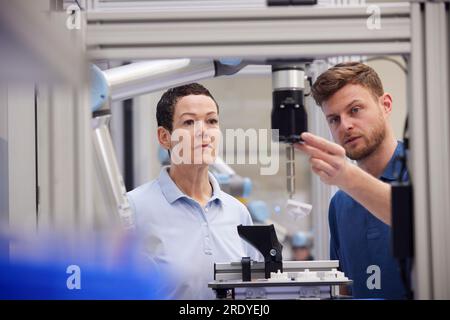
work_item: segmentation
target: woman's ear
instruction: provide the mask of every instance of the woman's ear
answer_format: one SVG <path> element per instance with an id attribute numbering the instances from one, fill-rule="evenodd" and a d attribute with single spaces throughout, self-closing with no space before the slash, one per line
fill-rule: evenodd
<path id="1" fill-rule="evenodd" d="M 167 150 L 170 150 L 171 146 L 171 135 L 169 131 L 165 128 L 161 126 L 159 126 L 157 130 L 158 140 L 160 145 Z"/>

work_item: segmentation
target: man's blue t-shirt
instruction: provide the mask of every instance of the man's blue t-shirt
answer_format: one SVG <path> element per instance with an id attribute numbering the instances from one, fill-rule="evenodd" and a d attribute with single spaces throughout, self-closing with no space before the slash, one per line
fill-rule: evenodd
<path id="1" fill-rule="evenodd" d="M 340 268 L 353 282 L 352 293 L 354 298 L 368 298 L 401 299 L 405 298 L 405 290 L 403 286 L 397 261 L 393 258 L 391 248 L 391 232 L 390 227 L 376 217 L 347 194 L 340 190 L 334 196 L 331 201 L 329 211 L 329 223 L 331 236 L 330 243 L 330 259 L 340 261 Z M 399 142 L 393 155 L 379 180 L 389 183 L 395 181 L 402 168 L 401 162 L 396 158 L 404 154 L 403 142 Z M 374 288 L 375 281 L 373 277 L 379 268 L 380 272 L 380 289 Z M 402 174 L 402 181 L 409 180 L 406 170 Z M 369 287 L 367 284 L 369 279 Z"/>

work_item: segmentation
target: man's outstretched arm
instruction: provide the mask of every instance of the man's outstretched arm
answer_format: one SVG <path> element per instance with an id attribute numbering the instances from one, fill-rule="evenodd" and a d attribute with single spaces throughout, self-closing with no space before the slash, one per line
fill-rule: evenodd
<path id="1" fill-rule="evenodd" d="M 385 223 L 391 225 L 391 186 L 381 181 L 347 160 L 344 148 L 323 138 L 314 135 L 306 132 L 301 135 L 304 143 L 296 145 L 296 148 L 309 155 L 311 167 L 314 173 L 316 173 L 324 183 L 331 185 L 335 185 L 349 195 L 363 206 L 376 217 Z"/>

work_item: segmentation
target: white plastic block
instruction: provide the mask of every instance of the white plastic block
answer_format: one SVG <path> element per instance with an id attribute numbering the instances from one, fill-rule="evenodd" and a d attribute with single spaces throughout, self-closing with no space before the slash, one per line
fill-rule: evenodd
<path id="1" fill-rule="evenodd" d="M 290 280 L 290 279 L 287 273 L 284 273 L 279 270 L 276 273 L 272 272 L 271 273 L 270 279 L 267 280 L 276 281 L 286 281 Z"/>
<path id="2" fill-rule="evenodd" d="M 312 205 L 295 200 L 291 199 L 288 199 L 286 206 L 286 212 L 294 218 L 294 220 L 308 216 L 312 209 Z"/>
<path id="3" fill-rule="evenodd" d="M 322 280 L 325 281 L 348 281 L 348 279 L 343 272 L 338 271 L 338 270 L 334 268 L 330 271 L 324 271 L 323 273 Z"/>
<path id="4" fill-rule="evenodd" d="M 304 269 L 306 270 L 302 272 L 298 272 L 296 277 L 295 280 L 301 282 L 318 282 L 322 280 L 318 277 L 317 272 L 312 272 L 308 269 Z"/>

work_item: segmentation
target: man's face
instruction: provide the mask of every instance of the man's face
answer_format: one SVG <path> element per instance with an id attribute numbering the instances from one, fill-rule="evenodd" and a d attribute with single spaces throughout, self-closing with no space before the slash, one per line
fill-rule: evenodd
<path id="1" fill-rule="evenodd" d="M 211 98 L 204 95 L 188 95 L 178 100 L 175 106 L 173 121 L 173 130 L 171 134 L 171 144 L 172 156 L 181 156 L 183 159 L 182 163 L 189 164 L 210 164 L 214 162 L 217 155 L 217 151 L 220 140 L 220 133 L 218 111 L 216 104 Z M 174 164 L 177 159 L 172 158 Z"/>
<path id="2" fill-rule="evenodd" d="M 338 91 L 322 104 L 322 108 L 325 115 L 335 142 L 341 145 L 346 151 L 346 156 L 353 160 L 362 160 L 372 154 L 379 146 L 383 141 L 386 135 L 386 125 L 392 101 L 389 94 L 385 94 L 377 99 L 373 95 L 369 90 L 360 85 L 348 84 Z"/>

